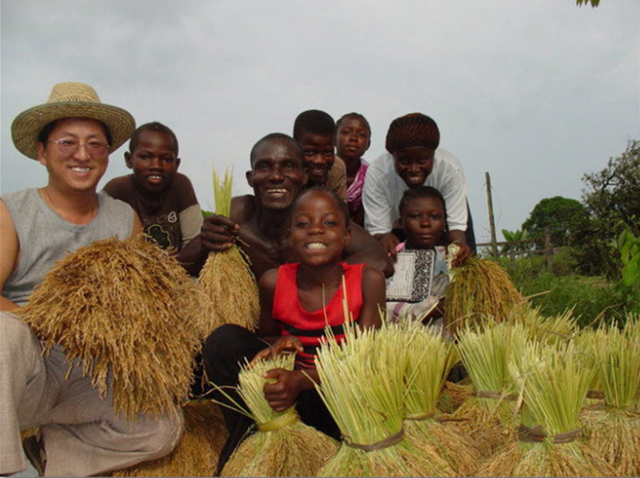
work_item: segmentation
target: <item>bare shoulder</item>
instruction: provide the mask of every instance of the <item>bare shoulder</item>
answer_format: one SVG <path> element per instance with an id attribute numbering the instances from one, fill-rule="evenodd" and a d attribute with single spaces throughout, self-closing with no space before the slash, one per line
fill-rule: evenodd
<path id="1" fill-rule="evenodd" d="M 363 285 L 376 285 L 374 286 L 382 285 L 383 287 L 386 285 L 386 281 L 385 276 L 382 271 L 371 266 L 365 265 L 363 269 L 362 277 Z"/>
<path id="2" fill-rule="evenodd" d="M 244 195 L 242 196 L 237 196 L 232 198 L 230 212 L 230 219 L 242 226 L 251 220 L 255 214 L 254 195 Z"/>
<path id="3" fill-rule="evenodd" d="M 260 289 L 265 291 L 270 290 L 274 290 L 277 282 L 278 272 L 278 268 L 272 268 L 263 273 L 259 280 L 259 285 Z"/>

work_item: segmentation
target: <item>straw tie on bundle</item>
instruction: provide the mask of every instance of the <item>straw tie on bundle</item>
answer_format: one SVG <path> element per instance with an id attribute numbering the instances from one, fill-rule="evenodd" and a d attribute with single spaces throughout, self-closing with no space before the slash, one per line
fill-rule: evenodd
<path id="1" fill-rule="evenodd" d="M 209 333 L 221 325 L 228 323 L 236 324 L 255 331 L 260 313 L 259 295 L 255 278 L 248 265 L 248 258 L 235 243 L 231 248 L 221 252 L 210 252 L 208 257 L 199 275 L 198 283 L 212 301 L 216 312 L 210 317 Z M 229 217 L 232 192 L 232 176 L 229 170 L 225 171 L 224 179 L 221 184 L 215 169 L 213 175 L 216 214 Z"/>
<path id="2" fill-rule="evenodd" d="M 472 444 L 453 427 L 446 417 L 437 414 L 436 404 L 448 373 L 458 361 L 457 351 L 451 342 L 445 342 L 440 335 L 435 334 L 420 324 L 404 324 L 403 328 L 407 365 L 405 374 L 404 425 L 407 435 L 431 462 L 439 465 L 436 470 L 438 476 L 471 476 L 480 460 L 480 454 L 473 448 Z"/>
<path id="3" fill-rule="evenodd" d="M 441 460 L 437 464 L 419 448 L 404 433 L 403 420 L 404 372 L 406 368 L 405 339 L 397 324 L 385 324 L 378 330 L 371 329 L 361 330 L 355 324 L 345 323 L 345 340 L 340 343 L 330 338 L 319 349 L 316 364 L 321 383 L 315 387 L 341 430 L 344 440 L 337 452 L 319 472 L 319 476 L 437 476 L 448 465 Z"/>
<path id="4" fill-rule="evenodd" d="M 592 356 L 604 399 L 604 403 L 600 406 L 585 407 L 582 416 L 590 437 L 587 446 L 589 451 L 600 457 L 613 468 L 616 476 L 640 476 L 640 408 L 639 404 L 640 384 L 640 334 L 626 334 L 635 326 L 632 322 L 622 331 L 614 325 L 602 327 L 593 333 L 594 339 L 584 351 L 588 356 Z M 634 320 L 629 316 L 628 321 Z"/>
<path id="5" fill-rule="evenodd" d="M 337 442 L 328 436 L 303 423 L 293 407 L 281 413 L 274 411 L 265 398 L 263 389 L 265 384 L 275 379 L 264 379 L 263 374 L 270 370 L 277 368 L 293 370 L 295 354 L 281 354 L 271 359 L 259 361 L 250 367 L 246 364 L 241 370 L 238 391 L 249 410 L 242 410 L 238 403 L 238 412 L 246 414 L 256 421 L 258 431 L 245 439 L 233 453 L 222 471 L 222 476 L 269 476 L 273 477 L 296 476 L 315 476 L 319 469 L 337 449 Z"/>
<path id="6" fill-rule="evenodd" d="M 465 265 L 451 270 L 451 282 L 447 289 L 445 297 L 445 327 L 451 335 L 455 336 L 467 323 L 477 323 L 479 319 L 490 318 L 497 322 L 507 321 L 514 306 L 524 303 L 525 299 L 517 290 L 506 272 L 498 263 L 473 256 L 466 261 Z"/>
<path id="7" fill-rule="evenodd" d="M 517 424 L 516 407 L 516 389 L 508 369 L 508 364 L 515 354 L 519 354 L 526 344 L 526 334 L 522 325 L 487 321 L 483 328 L 467 327 L 460 333 L 457 346 L 463 363 L 469 375 L 475 391 L 474 395 L 464 403 L 454 412 L 453 417 L 462 420 L 453 424 L 463 434 L 469 436 L 481 454 L 487 457 L 514 438 Z"/>
<path id="8" fill-rule="evenodd" d="M 143 234 L 123 241 L 114 238 L 100 241 L 76 251 L 55 264 L 24 306 L 17 311 L 47 347 L 62 346 L 70 362 L 79 359 L 85 373 L 91 376 L 93 384 L 103 395 L 107 394 L 109 379 L 113 379 L 113 403 L 116 411 L 131 419 L 140 413 L 159 415 L 178 411 L 175 405 L 183 402 L 188 394 L 195 354 L 204 336 L 203 318 L 211 312 L 211 303 L 195 285 L 174 257 L 154 244 L 145 240 Z"/>
<path id="9" fill-rule="evenodd" d="M 111 476 L 124 477 L 144 477 L 148 476 L 161 477 L 209 477 L 215 475 L 217 464 L 217 459 L 227 437 L 227 431 L 222 414 L 218 405 L 210 400 L 203 399 L 187 402 L 182 408 L 185 420 L 185 430 L 176 448 L 168 455 L 160 459 L 142 463 L 130 468 L 114 472 Z"/>
<path id="10" fill-rule="evenodd" d="M 561 348 L 531 342 L 524 348 L 522 356 L 510 363 L 513 376 L 523 387 L 523 404 L 518 438 L 489 460 L 478 473 L 482 476 L 611 476 L 611 470 L 600 460 L 585 451 L 579 414 L 586 395 L 592 372 L 580 359 L 575 348 L 571 345 Z"/>

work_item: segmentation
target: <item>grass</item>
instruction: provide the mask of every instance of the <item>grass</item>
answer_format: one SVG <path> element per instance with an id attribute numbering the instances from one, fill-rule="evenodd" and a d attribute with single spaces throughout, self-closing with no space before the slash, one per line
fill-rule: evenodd
<path id="1" fill-rule="evenodd" d="M 530 297 L 534 306 L 539 307 L 542 313 L 547 316 L 556 316 L 569 309 L 573 309 L 573 314 L 580 326 L 596 325 L 604 320 L 608 322 L 614 320 L 624 323 L 628 304 L 615 283 L 610 282 L 601 277 L 587 277 L 571 273 L 572 268 L 571 259 L 568 253 L 561 253 L 554 256 L 554 264 L 552 272 L 547 269 L 544 257 L 523 257 L 516 260 L 514 266 L 508 259 L 502 258 L 498 260 L 507 270 L 518 290 L 526 297 Z"/>

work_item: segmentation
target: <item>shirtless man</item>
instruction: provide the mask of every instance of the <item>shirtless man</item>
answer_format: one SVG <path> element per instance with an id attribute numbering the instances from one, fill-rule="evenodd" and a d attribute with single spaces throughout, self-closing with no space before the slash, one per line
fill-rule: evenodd
<path id="1" fill-rule="evenodd" d="M 255 144 L 250 154 L 251 168 L 246 174 L 247 181 L 254 191 L 254 195 L 237 196 L 232 200 L 230 218 L 215 215 L 205 219 L 200 236 L 201 250 L 223 251 L 237 243 L 249 257 L 252 271 L 257 279 L 266 271 L 288 262 L 295 261 L 284 239 L 287 230 L 289 209 L 293 201 L 307 182 L 308 177 L 304 164 L 302 150 L 296 141 L 289 136 L 281 133 L 274 133 L 266 136 Z M 388 277 L 393 273 L 393 265 L 380 243 L 359 226 L 351 224 L 351 242 L 345 253 L 345 261 L 349 263 L 365 263 L 380 270 Z"/>

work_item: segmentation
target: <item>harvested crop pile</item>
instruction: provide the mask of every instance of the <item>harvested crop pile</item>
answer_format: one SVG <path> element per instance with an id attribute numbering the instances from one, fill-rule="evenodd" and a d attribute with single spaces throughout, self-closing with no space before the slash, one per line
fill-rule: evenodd
<path id="1" fill-rule="evenodd" d="M 140 236 L 122 241 L 115 238 L 100 241 L 69 254 L 52 268 L 24 306 L 17 311 L 47 347 L 62 346 L 70 360 L 78 359 L 96 387 L 104 396 L 107 392 L 109 377 L 113 377 L 113 402 L 116 410 L 131 419 L 140 413 L 160 415 L 176 411 L 175 404 L 181 404 L 188 395 L 194 360 L 204 334 L 203 318 L 211 312 L 211 303 L 195 285 L 173 256 Z"/>

